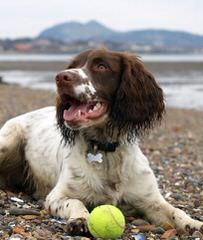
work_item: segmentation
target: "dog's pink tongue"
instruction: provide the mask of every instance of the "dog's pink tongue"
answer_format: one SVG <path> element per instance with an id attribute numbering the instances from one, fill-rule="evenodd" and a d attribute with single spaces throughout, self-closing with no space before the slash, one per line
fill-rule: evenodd
<path id="1" fill-rule="evenodd" d="M 88 105 L 86 104 L 82 104 L 78 105 L 76 104 L 72 104 L 70 108 L 68 110 L 64 110 L 64 112 L 63 117 L 65 121 L 83 120 L 86 118 L 86 114 L 88 109 L 87 110 Z M 80 115 L 79 113 L 80 110 Z"/>

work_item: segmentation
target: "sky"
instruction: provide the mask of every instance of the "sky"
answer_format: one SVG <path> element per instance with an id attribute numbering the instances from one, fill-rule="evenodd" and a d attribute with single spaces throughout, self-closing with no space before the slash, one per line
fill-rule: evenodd
<path id="1" fill-rule="evenodd" d="M 96 20 L 115 30 L 125 31 L 128 30 L 152 28 L 157 29 L 182 30 L 203 35 L 203 0 L 4 0 L 0 0 L 0 38 L 6 38 L 27 37 L 25 36 L 33 37 L 38 35 L 44 29 L 53 25 L 69 21 L 75 21 L 86 22 L 90 20 Z"/>

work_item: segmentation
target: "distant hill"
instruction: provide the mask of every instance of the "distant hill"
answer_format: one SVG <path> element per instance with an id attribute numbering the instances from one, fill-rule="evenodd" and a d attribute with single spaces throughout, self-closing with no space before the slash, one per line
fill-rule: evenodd
<path id="1" fill-rule="evenodd" d="M 72 21 L 70 22 L 64 23 L 56 25 L 50 28 L 46 29 L 41 33 L 40 33 L 39 37 L 45 38 L 49 38 L 57 40 L 62 40 L 66 42 L 76 41 L 81 40 L 97 40 L 101 39 L 101 40 L 105 39 L 109 39 L 111 35 L 116 34 L 116 32 L 110 29 L 95 21 L 90 21 L 85 24 L 84 24 L 77 22 Z"/>
<path id="2" fill-rule="evenodd" d="M 203 36 L 186 32 L 180 31 L 158 30 L 151 29 L 139 30 L 135 30 L 123 32 L 116 31 L 109 28 L 96 21 L 90 21 L 86 23 L 70 22 L 59 24 L 44 30 L 40 33 L 39 37 L 63 41 L 66 42 L 81 41 L 85 41 L 90 40 L 98 42 L 106 41 L 119 42 L 117 43 L 123 42 L 134 43 L 161 47 L 194 48 L 203 48 Z"/>

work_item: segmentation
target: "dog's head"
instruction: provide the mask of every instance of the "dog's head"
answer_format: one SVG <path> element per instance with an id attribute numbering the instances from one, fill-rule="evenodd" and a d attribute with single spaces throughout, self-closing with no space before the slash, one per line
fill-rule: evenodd
<path id="1" fill-rule="evenodd" d="M 145 68 L 143 64 L 136 56 L 125 53 L 102 50 L 89 50 L 78 55 L 71 61 L 67 69 L 57 74 L 56 81 L 58 90 L 57 105 L 57 115 L 58 123 L 63 132 L 66 127 L 71 134 L 70 128 L 74 131 L 86 128 L 95 127 L 108 126 L 114 129 L 121 133 L 132 135 L 136 135 L 152 127 L 156 121 L 161 120 L 164 110 L 164 99 L 162 89 L 159 87 L 151 73 Z"/>

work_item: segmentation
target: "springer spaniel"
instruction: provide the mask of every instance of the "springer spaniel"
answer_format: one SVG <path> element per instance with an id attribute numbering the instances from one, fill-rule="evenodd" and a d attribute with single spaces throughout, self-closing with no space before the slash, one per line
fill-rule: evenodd
<path id="1" fill-rule="evenodd" d="M 67 68 L 56 76 L 56 81 L 58 92 L 56 107 L 48 107 L 19 116 L 8 121 L 0 131 L 0 163 L 1 187 L 14 186 L 33 193 L 36 198 L 46 198 L 45 205 L 52 215 L 68 219 L 74 227 L 78 223 L 78 219 L 83 219 L 79 222 L 85 229 L 85 223 L 89 216 L 88 207 L 103 204 L 111 204 L 120 206 L 124 203 L 133 209 L 138 209 L 153 223 L 164 227 L 171 226 L 183 231 L 190 231 L 199 230 L 203 233 L 203 223 L 192 219 L 181 210 L 173 207 L 165 200 L 159 191 L 155 177 L 147 159 L 140 150 L 138 143 L 138 136 L 153 127 L 156 122 L 161 120 L 164 112 L 164 99 L 162 90 L 158 85 L 152 75 L 138 58 L 131 54 L 101 50 L 89 50 L 80 54 L 73 59 Z"/>

